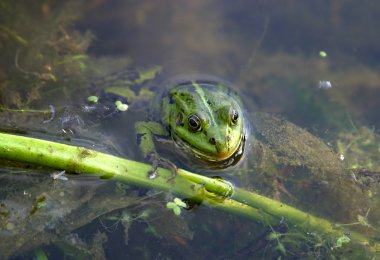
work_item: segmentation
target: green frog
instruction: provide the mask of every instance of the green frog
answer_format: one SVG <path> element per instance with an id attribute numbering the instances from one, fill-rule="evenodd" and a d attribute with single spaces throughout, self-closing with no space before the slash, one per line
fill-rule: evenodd
<path id="1" fill-rule="evenodd" d="M 159 66 L 146 70 L 142 70 L 138 75 L 113 85 L 105 89 L 105 93 L 110 93 L 125 97 L 128 103 L 134 104 L 145 100 L 144 96 L 148 96 L 150 111 L 148 121 L 139 121 L 135 125 L 138 146 L 143 156 L 151 161 L 153 167 L 150 174 L 154 174 L 159 165 L 176 170 L 176 165 L 159 155 L 156 148 L 156 142 L 174 143 L 176 148 L 174 154 L 179 155 L 180 159 L 188 168 L 221 169 L 237 164 L 243 156 L 248 132 L 248 125 L 240 98 L 227 82 L 216 78 L 208 77 L 188 77 L 169 80 L 159 85 L 159 95 L 155 94 L 156 98 L 152 98 L 154 95 L 146 89 L 157 87 L 155 83 L 150 85 L 146 83 L 157 77 L 160 71 Z M 136 88 L 137 84 L 143 86 L 133 92 L 130 88 Z"/>

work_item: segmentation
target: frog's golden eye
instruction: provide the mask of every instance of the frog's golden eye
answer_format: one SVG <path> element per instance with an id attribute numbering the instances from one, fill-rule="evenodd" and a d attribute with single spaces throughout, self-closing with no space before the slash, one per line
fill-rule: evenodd
<path id="1" fill-rule="evenodd" d="M 190 115 L 188 119 L 188 125 L 191 130 L 195 132 L 195 131 L 199 131 L 201 128 L 201 122 L 200 118 L 196 115 Z"/>
<path id="2" fill-rule="evenodd" d="M 239 117 L 239 113 L 234 109 L 233 108 L 230 112 L 230 116 L 231 122 L 232 125 L 236 125 L 237 122 Z"/>

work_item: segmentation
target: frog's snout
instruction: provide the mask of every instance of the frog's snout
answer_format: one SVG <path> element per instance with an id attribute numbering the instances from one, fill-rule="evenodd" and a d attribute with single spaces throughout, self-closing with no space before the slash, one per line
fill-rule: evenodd
<path id="1" fill-rule="evenodd" d="M 218 156 L 222 156 L 222 157 L 229 153 L 230 149 L 230 139 L 228 136 L 223 140 L 214 138 L 214 137 L 209 138 L 209 143 L 215 146 L 216 152 L 220 155 Z"/>

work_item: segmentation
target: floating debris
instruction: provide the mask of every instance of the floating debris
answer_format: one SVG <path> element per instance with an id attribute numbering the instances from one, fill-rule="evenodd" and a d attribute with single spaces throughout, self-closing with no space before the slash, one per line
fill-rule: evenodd
<path id="1" fill-rule="evenodd" d="M 318 82 L 318 88 L 323 89 L 328 89 L 332 88 L 332 84 L 331 81 L 323 80 L 322 80 Z"/>
<path id="2" fill-rule="evenodd" d="M 57 180 L 57 179 L 65 181 L 69 180 L 68 179 L 65 175 L 65 171 L 62 171 L 58 173 L 52 173 L 51 176 L 53 179 L 53 180 Z"/>
<path id="3" fill-rule="evenodd" d="M 153 171 L 148 173 L 148 178 L 150 179 L 154 179 L 158 177 L 158 172 L 157 171 Z"/>
<path id="4" fill-rule="evenodd" d="M 51 115 L 52 116 L 48 119 L 43 121 L 43 123 L 48 123 L 52 121 L 55 117 L 56 112 L 55 111 L 54 106 L 50 105 L 49 104 Z"/>
<path id="5" fill-rule="evenodd" d="M 81 107 L 83 112 L 88 113 L 89 113 L 94 111 L 98 108 L 95 106 L 84 105 Z"/>
<path id="6" fill-rule="evenodd" d="M 73 111 L 66 110 L 63 115 L 63 116 L 59 118 L 61 125 L 62 129 L 68 130 L 69 129 L 74 126 L 80 126 L 78 127 L 83 128 L 85 127 L 85 123 L 82 118 L 78 115 L 72 112 Z"/>

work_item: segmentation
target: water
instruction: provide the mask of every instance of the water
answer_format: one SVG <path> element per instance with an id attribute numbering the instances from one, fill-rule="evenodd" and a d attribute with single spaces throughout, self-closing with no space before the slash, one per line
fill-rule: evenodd
<path id="1" fill-rule="evenodd" d="M 377 29 L 379 4 L 370 2 L 292 1 L 285 5 L 280 1 L 208 1 L 89 1 L 84 4 L 74 1 L 26 4 L 21 2 L 3 1 L 0 5 L 0 46 L 2 53 L 0 76 L 1 105 L 8 108 L 47 109 L 53 104 L 57 111 L 68 106 L 81 115 L 78 109 L 86 97 L 103 86 L 92 84 L 127 67 L 162 66 L 162 78 L 192 74 L 216 76 L 232 82 L 242 97 L 256 137 L 252 143 L 247 161 L 230 174 L 221 174 L 236 185 L 282 201 L 312 214 L 340 223 L 357 223 L 347 227 L 347 232 L 358 231 L 370 236 L 378 237 L 380 210 L 378 206 L 379 138 L 377 130 L 380 126 L 379 109 L 379 33 Z M 22 214 L 46 202 L 47 216 L 30 222 L 35 227 L 29 230 L 26 223 L 10 229 L 25 232 L 24 238 L 30 239 L 38 234 L 41 239 L 10 252 L 20 259 L 33 255 L 36 248 L 42 248 L 50 258 L 64 259 L 63 253 L 110 259 L 192 258 L 325 258 L 330 255 L 338 257 L 370 257 L 370 250 L 354 247 L 337 248 L 336 240 L 329 240 L 328 236 L 317 232 L 310 234 L 296 229 L 285 220 L 270 226 L 202 205 L 176 216 L 166 208 L 166 202 L 173 200 L 173 195 L 136 187 L 126 187 L 118 183 L 69 175 L 69 181 L 51 179 L 49 171 L 34 169 L 16 179 L 8 177 L 11 173 L 25 170 L 24 166 L 6 164 L 2 171 L 2 183 L 15 184 L 0 195 Z M 37 132 L 33 131 L 46 118 L 35 121 L 27 119 L 17 120 L 30 135 L 87 146 L 132 159 L 142 160 L 134 143 L 133 122 L 141 119 L 142 107 L 133 112 L 106 117 L 86 117 L 86 128 L 70 140 L 61 135 L 59 124 Z M 275 231 L 282 234 L 278 239 L 269 239 Z M 2 237 L 10 227 L 1 226 Z M 270 113 L 270 120 L 262 116 L 261 112 Z M 321 82 L 329 82 L 329 87 L 321 87 Z M 9 124 L 2 123 L 2 128 L 9 128 Z M 49 240 L 57 241 L 42 247 Z"/>

